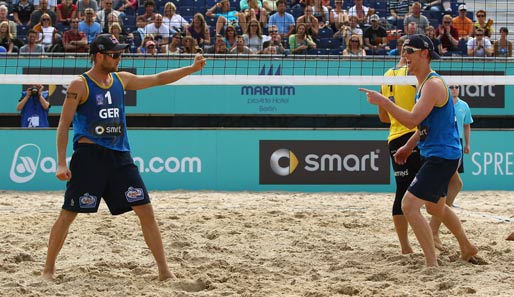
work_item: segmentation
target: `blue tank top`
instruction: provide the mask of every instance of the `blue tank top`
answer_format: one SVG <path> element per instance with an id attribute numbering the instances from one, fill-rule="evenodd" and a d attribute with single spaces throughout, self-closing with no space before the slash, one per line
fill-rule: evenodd
<path id="1" fill-rule="evenodd" d="M 111 84 L 106 87 L 102 87 L 85 73 L 81 75 L 86 84 L 87 90 L 87 100 L 79 105 L 73 119 L 74 136 L 73 141 L 75 147 L 80 137 L 86 137 L 101 146 L 118 151 L 130 151 L 127 135 L 124 100 L 124 87 L 122 82 L 117 73 L 110 73 L 111 79 Z"/>
<path id="2" fill-rule="evenodd" d="M 426 158 L 431 157 L 437 157 L 454 160 L 461 158 L 462 154 L 462 148 L 460 142 L 452 96 L 447 86 L 443 81 L 447 91 L 447 101 L 441 106 L 435 106 L 429 114 L 418 126 L 418 131 L 420 138 L 418 145 L 421 155 Z M 438 73 L 432 71 L 420 86 L 416 96 L 416 102 L 418 101 L 423 87 L 426 81 L 430 79 L 442 79 Z"/>

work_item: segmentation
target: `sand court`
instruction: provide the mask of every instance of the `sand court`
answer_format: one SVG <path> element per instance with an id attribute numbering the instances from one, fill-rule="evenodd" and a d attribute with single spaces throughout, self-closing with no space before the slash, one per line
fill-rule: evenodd
<path id="1" fill-rule="evenodd" d="M 391 217 L 392 193 L 379 193 L 192 192 L 188 191 L 150 192 L 161 231 L 170 267 L 177 278 L 162 282 L 156 281 L 157 271 L 149 250 L 144 242 L 137 217 L 133 213 L 112 217 L 103 203 L 98 214 L 79 215 L 72 225 L 66 242 L 57 260 L 56 282 L 42 281 L 39 277 L 44 265 L 49 232 L 62 204 L 62 192 L 20 192 L 2 191 L 0 205 L 0 254 L 0 296 L 257 296 L 464 296 L 514 296 L 514 242 L 505 240 L 514 230 L 514 192 L 463 192 L 457 197 L 455 210 L 471 240 L 479 249 L 480 261 L 476 265 L 460 261 L 457 242 L 444 226 L 441 230 L 441 238 L 447 250 L 439 252 L 440 266 L 437 270 L 426 270 L 423 254 L 412 232 L 410 238 L 415 254 L 401 255 Z"/>

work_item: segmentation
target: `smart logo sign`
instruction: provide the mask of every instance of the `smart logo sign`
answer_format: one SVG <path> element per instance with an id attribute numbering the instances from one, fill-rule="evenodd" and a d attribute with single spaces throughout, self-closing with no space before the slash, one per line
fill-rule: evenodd
<path id="1" fill-rule="evenodd" d="M 259 184 L 390 184 L 390 160 L 387 141 L 332 141 L 298 140 L 285 141 L 261 140 L 259 146 Z"/>
<path id="2" fill-rule="evenodd" d="M 505 85 L 461 85 L 459 92 L 459 97 L 468 103 L 471 108 L 505 108 Z M 498 71 L 484 71 L 479 73 L 482 75 L 487 75 L 504 76 L 506 72 Z M 476 71 L 460 71 L 458 74 L 464 76 L 469 75 L 477 75 Z M 444 71 L 440 71 L 440 75 L 455 75 L 455 72 Z"/>

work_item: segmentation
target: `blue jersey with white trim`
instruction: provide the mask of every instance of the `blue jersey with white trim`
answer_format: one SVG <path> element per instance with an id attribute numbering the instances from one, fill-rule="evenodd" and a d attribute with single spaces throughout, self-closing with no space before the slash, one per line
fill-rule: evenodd
<path id="1" fill-rule="evenodd" d="M 418 126 L 418 131 L 420 138 L 418 145 L 421 155 L 426 158 L 431 157 L 437 157 L 455 160 L 461 158 L 462 154 L 462 149 L 458 132 L 456 117 L 451 93 L 448 88 L 445 82 L 443 81 L 447 91 L 447 97 L 445 103 L 440 106 L 434 106 L 432 110 L 429 114 Z M 418 101 L 426 81 L 430 79 L 443 79 L 435 72 L 431 72 L 419 88 L 415 100 Z"/>
<path id="2" fill-rule="evenodd" d="M 113 72 L 109 74 L 112 77 L 110 86 L 101 86 L 85 73 L 80 76 L 86 84 L 87 92 L 87 97 L 86 101 L 80 104 L 77 109 L 73 121 L 74 137 L 73 141 L 75 146 L 81 137 L 87 138 L 99 145 L 117 151 L 130 151 L 126 128 L 126 124 L 124 100 L 124 86 L 118 74 Z"/>

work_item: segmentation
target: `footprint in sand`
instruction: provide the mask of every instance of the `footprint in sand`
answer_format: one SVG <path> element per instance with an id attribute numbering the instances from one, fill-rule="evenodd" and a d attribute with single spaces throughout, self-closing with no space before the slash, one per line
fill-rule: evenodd
<path id="1" fill-rule="evenodd" d="M 209 289 L 209 282 L 204 280 L 198 279 L 194 281 L 183 280 L 183 281 L 174 282 L 174 287 L 175 287 L 180 290 L 188 292 L 198 292 Z"/>

